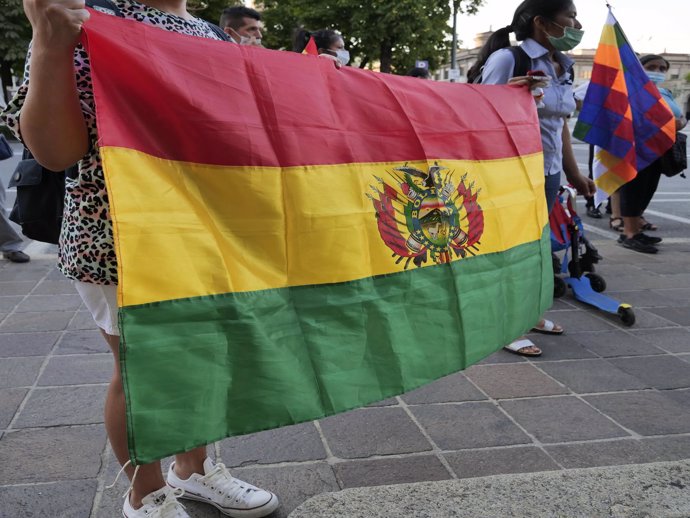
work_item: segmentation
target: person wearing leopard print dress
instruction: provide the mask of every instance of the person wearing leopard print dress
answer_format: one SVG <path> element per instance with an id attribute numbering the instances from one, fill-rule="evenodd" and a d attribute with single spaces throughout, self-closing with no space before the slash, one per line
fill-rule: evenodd
<path id="1" fill-rule="evenodd" d="M 74 284 L 101 331 L 114 356 L 114 373 L 108 389 L 105 406 L 105 427 L 116 457 L 131 480 L 130 492 L 125 500 L 122 513 L 126 517 L 184 518 L 189 516 L 177 499 L 185 497 L 209 503 L 230 517 L 256 518 L 266 516 L 278 507 L 278 498 L 272 493 L 255 487 L 231 476 L 223 464 L 213 462 L 207 455 L 206 446 L 177 455 L 168 472 L 166 485 L 159 462 L 138 466 L 136 470 L 128 463 L 124 394 L 119 369 L 119 344 L 116 295 L 117 267 L 107 193 L 97 141 L 97 132 L 89 59 L 84 49 L 78 42 L 82 26 L 89 16 L 82 0 L 24 0 L 24 9 L 34 31 L 24 81 L 0 117 L 45 168 L 58 171 L 78 162 L 79 173 L 75 179 L 67 179 L 64 220 L 59 243 L 58 267 Z M 219 39 L 207 23 L 190 15 L 186 9 L 186 0 L 146 0 L 145 4 L 132 0 L 114 0 L 124 17 L 174 32 L 205 38 Z"/>

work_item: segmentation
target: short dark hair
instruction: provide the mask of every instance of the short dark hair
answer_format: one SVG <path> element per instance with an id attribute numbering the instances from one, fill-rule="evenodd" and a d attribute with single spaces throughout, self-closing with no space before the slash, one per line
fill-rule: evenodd
<path id="1" fill-rule="evenodd" d="M 407 73 L 407 77 L 408 76 L 427 79 L 430 78 L 430 73 L 428 69 L 426 68 L 418 67 L 414 67 Z"/>
<path id="2" fill-rule="evenodd" d="M 258 21 L 261 21 L 261 14 L 257 11 L 251 8 L 244 6 L 233 6 L 224 9 L 221 15 L 219 24 L 222 29 L 224 29 L 229 26 L 233 29 L 236 30 L 242 27 L 244 18 L 251 18 Z"/>
<path id="3" fill-rule="evenodd" d="M 670 64 L 668 60 L 663 57 L 659 55 L 651 54 L 647 54 L 649 55 L 641 56 L 640 61 L 643 66 L 647 64 L 649 62 L 655 60 L 660 60 L 665 62 L 667 68 L 670 68 Z"/>
<path id="4" fill-rule="evenodd" d="M 330 29 L 324 29 L 312 32 L 303 28 L 299 28 L 295 30 L 293 38 L 293 51 L 298 52 L 302 52 L 308 43 L 310 38 L 313 37 L 317 48 L 326 50 L 328 49 L 339 40 L 342 39 L 342 35 L 334 30 Z"/>

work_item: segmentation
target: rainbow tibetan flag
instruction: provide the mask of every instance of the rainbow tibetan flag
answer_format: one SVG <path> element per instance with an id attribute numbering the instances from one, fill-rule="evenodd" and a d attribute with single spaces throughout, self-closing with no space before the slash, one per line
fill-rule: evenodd
<path id="1" fill-rule="evenodd" d="M 83 40 L 91 59 L 100 148 L 109 192 L 118 259 L 122 373 L 126 393 L 128 434 L 132 461 L 142 463 L 227 437 L 319 418 L 402 393 L 479 361 L 528 330 L 551 304 L 553 289 L 539 124 L 531 95 L 525 90 L 504 86 L 465 86 L 428 82 L 345 67 L 338 71 L 330 61 L 304 59 L 301 55 L 190 37 L 93 12 Z"/>
<path id="2" fill-rule="evenodd" d="M 575 137 L 595 146 L 593 173 L 597 189 L 594 203 L 599 204 L 622 185 L 635 178 L 638 172 L 659 158 L 675 141 L 675 123 L 672 113 L 662 99 L 656 86 L 651 82 L 617 21 L 609 8 L 608 15 L 594 60 L 591 79 L 574 132 Z"/>

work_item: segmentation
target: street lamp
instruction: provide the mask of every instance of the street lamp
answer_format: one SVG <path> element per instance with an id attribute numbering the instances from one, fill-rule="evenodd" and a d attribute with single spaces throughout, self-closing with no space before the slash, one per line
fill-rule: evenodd
<path id="1" fill-rule="evenodd" d="M 459 75 L 457 72 L 457 17 L 459 6 L 461 0 L 453 0 L 453 29 L 451 55 L 451 70 L 449 76 L 451 82 L 455 82 L 456 79 L 459 79 Z"/>

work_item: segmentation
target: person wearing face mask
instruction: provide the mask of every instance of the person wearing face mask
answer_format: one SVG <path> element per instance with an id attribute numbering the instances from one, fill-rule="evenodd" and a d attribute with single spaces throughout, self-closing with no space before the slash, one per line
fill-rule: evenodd
<path id="1" fill-rule="evenodd" d="M 224 9 L 221 15 L 219 25 L 228 36 L 236 43 L 243 45 L 250 45 L 261 46 L 262 33 L 261 14 L 256 10 L 243 6 L 235 6 Z"/>
<path id="2" fill-rule="evenodd" d="M 544 159 L 545 191 L 547 206 L 549 212 L 556 201 L 561 181 L 561 172 L 579 193 L 588 196 L 594 195 L 595 188 L 593 181 L 580 173 L 572 148 L 567 118 L 576 108 L 573 92 L 571 71 L 574 61 L 564 54 L 578 45 L 583 35 L 575 6 L 571 0 L 525 0 L 516 8 L 511 24 L 494 32 L 479 53 L 478 60 L 468 72 L 468 81 L 486 84 L 524 84 L 532 87 L 537 84 L 539 74 L 546 78 L 543 97 L 538 105 L 538 110 Z M 542 352 L 533 342 L 523 337 L 506 346 L 507 350 L 524 356 L 538 356 Z M 563 327 L 549 320 L 542 319 L 532 331 L 549 334 L 563 334 Z M 518 53 L 522 53 L 529 62 L 529 70 L 534 76 L 514 77 Z M 510 33 L 515 33 L 516 39 L 522 43 L 516 53 L 510 50 Z"/>
<path id="3" fill-rule="evenodd" d="M 618 243 L 624 247 L 638 252 L 654 254 L 658 252 L 658 244 L 662 242 L 662 238 L 645 234 L 644 230 L 656 230 L 656 226 L 646 221 L 643 215 L 657 189 L 662 172 L 661 161 L 657 160 L 644 169 L 639 171 L 636 177 L 631 181 L 625 184 L 619 189 L 621 204 L 621 212 L 623 219 L 623 232 L 619 238 Z M 672 112 L 675 118 L 677 132 L 687 124 L 687 120 L 669 90 L 660 86 L 666 79 L 666 73 L 669 67 L 668 61 L 660 55 L 645 55 L 639 59 L 650 80 L 657 86 L 662 97 Z"/>
<path id="4" fill-rule="evenodd" d="M 293 51 L 302 53 L 309 42 L 310 38 L 313 38 L 317 48 L 319 56 L 337 61 L 341 66 L 345 66 L 349 63 L 350 57 L 349 51 L 345 49 L 343 37 L 336 31 L 329 29 L 325 29 L 313 32 L 301 28 L 297 30 L 293 39 Z"/>

